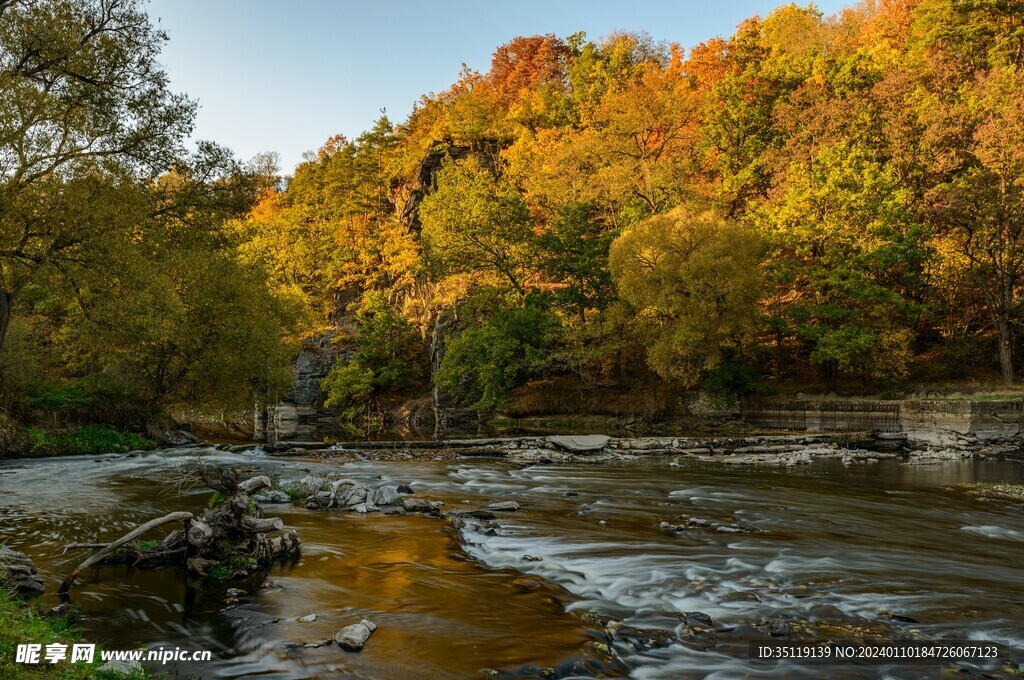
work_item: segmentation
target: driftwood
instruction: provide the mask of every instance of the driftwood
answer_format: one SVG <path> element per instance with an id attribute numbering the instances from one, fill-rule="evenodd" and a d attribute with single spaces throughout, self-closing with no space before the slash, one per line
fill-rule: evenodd
<path id="1" fill-rule="evenodd" d="M 282 531 L 284 528 L 284 522 L 279 518 L 258 518 L 246 516 L 241 519 L 241 525 L 244 530 L 250 533 L 264 533 L 276 531 Z"/>
<path id="2" fill-rule="evenodd" d="M 174 522 L 178 522 L 192 519 L 194 514 L 187 512 L 176 512 L 147 522 L 107 545 L 81 563 L 66 577 L 57 594 L 66 594 L 82 569 L 86 569 L 102 561 L 119 547 L 129 542 L 155 528 Z"/>
<path id="3" fill-rule="evenodd" d="M 197 514 L 178 512 L 150 521 L 111 543 L 71 543 L 64 550 L 91 548 L 99 550 L 83 562 L 67 577 L 59 592 L 65 595 L 81 570 L 103 562 L 121 562 L 136 565 L 170 563 L 182 564 L 188 572 L 199 576 L 227 579 L 248 575 L 257 570 L 267 569 L 273 559 L 299 554 L 302 543 L 294 530 L 285 532 L 284 522 L 279 518 L 264 518 L 261 506 L 250 494 L 273 485 L 269 477 L 262 475 L 242 481 L 237 469 L 209 467 L 195 464 L 185 469 L 178 482 L 180 486 L 190 488 L 202 484 L 218 493 L 210 507 Z M 183 521 L 181 528 L 175 529 L 156 545 L 143 547 L 129 542 L 153 528 L 176 521 Z"/>
<path id="4" fill-rule="evenodd" d="M 64 545 L 62 554 L 66 554 L 70 550 L 95 549 L 100 549 L 105 548 L 110 544 L 106 543 L 81 543 L 75 542 Z"/>
<path id="5" fill-rule="evenodd" d="M 261 489 L 271 487 L 272 483 L 268 476 L 263 475 L 251 478 L 238 484 L 237 489 L 243 493 L 250 494 Z"/>

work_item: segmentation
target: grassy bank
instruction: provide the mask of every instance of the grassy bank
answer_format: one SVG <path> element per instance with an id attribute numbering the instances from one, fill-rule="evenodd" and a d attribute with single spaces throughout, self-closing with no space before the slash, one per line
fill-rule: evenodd
<path id="1" fill-rule="evenodd" d="M 149 450 L 156 447 L 156 443 L 144 436 L 109 425 L 90 425 L 66 431 L 51 432 L 37 427 L 24 427 L 8 417 L 0 416 L 0 457 L 41 457 L 65 455 L 92 454 L 138 450 Z"/>
<path id="2" fill-rule="evenodd" d="M 81 631 L 73 626 L 66 617 L 43 615 L 31 604 L 22 602 L 6 591 L 0 590 L 0 678 L 11 680 L 50 678 L 65 680 L 107 679 L 112 680 L 116 678 L 122 680 L 127 676 L 98 670 L 102 666 L 98 648 L 92 664 L 81 662 L 70 664 L 66 661 L 56 664 L 43 663 L 37 666 L 30 666 L 16 662 L 16 651 L 19 644 L 41 644 L 58 643 L 69 645 L 69 655 L 71 644 L 83 642 Z M 136 673 L 128 677 L 138 679 L 152 677 L 145 673 Z"/>

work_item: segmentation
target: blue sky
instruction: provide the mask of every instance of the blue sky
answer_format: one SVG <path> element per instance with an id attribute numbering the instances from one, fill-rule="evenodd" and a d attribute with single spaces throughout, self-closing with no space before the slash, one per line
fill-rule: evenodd
<path id="1" fill-rule="evenodd" d="M 150 0 L 149 13 L 171 36 L 161 55 L 175 89 L 198 99 L 200 106 L 195 136 L 225 144 L 245 160 L 264 150 L 280 153 L 284 172 L 290 173 L 305 151 L 316 149 L 333 133 L 355 137 L 377 118 L 382 107 L 395 122 L 405 119 L 420 94 L 443 90 L 454 81 L 463 63 L 485 72 L 495 47 L 516 36 L 552 33 L 563 37 L 583 29 L 592 38 L 617 30 L 645 30 L 656 39 L 677 42 L 687 48 L 713 36 L 729 36 L 738 22 L 756 13 L 766 15 L 783 0 L 651 1 L 506 0 L 499 2 L 448 1 L 250 0 Z M 838 0 L 819 0 L 816 5 L 828 15 L 851 3 Z"/>

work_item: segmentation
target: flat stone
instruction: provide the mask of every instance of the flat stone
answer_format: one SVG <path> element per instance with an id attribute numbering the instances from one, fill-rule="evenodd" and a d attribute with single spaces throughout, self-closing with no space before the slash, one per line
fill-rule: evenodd
<path id="1" fill-rule="evenodd" d="M 408 498 L 403 501 L 403 508 L 409 512 L 421 512 L 431 514 L 436 514 L 439 510 L 443 503 L 439 501 L 432 501 L 424 499 L 418 499 Z"/>
<path id="2" fill-rule="evenodd" d="M 255 494 L 253 497 L 256 501 L 262 504 L 286 504 L 291 503 L 291 498 L 284 492 L 277 490 L 269 490 Z"/>
<path id="3" fill-rule="evenodd" d="M 497 502 L 491 503 L 486 506 L 487 509 L 493 511 L 516 511 L 521 508 L 517 501 L 504 501 L 502 502 Z"/>
<path id="4" fill-rule="evenodd" d="M 546 438 L 548 443 L 565 450 L 578 453 L 599 451 L 605 448 L 610 442 L 610 437 L 603 435 L 557 435 Z"/>
<path id="5" fill-rule="evenodd" d="M 310 614 L 302 617 L 297 618 L 296 621 L 301 622 L 313 622 L 317 620 L 317 616 L 314 612 L 314 614 Z"/>

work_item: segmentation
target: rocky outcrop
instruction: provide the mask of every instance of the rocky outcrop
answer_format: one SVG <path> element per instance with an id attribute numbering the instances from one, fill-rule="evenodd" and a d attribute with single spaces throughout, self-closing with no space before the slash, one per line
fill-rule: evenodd
<path id="1" fill-rule="evenodd" d="M 443 503 L 429 500 L 404 498 L 404 494 L 413 492 L 408 486 L 390 485 L 386 484 L 371 486 L 355 480 L 337 475 L 310 475 L 297 480 L 282 482 L 282 486 L 296 502 L 304 503 L 308 510 L 335 509 L 363 514 L 376 512 L 393 513 L 410 512 L 437 515 Z"/>
<path id="2" fill-rule="evenodd" d="M 1024 419 L 1024 400 L 908 399 L 902 400 L 832 399 L 750 399 L 743 402 L 743 420 L 750 424 L 768 428 L 810 432 L 875 432 L 901 436 L 909 443 L 933 446 L 970 446 L 976 444 L 1019 441 L 1023 433 L 1021 424 Z"/>
<path id="3" fill-rule="evenodd" d="M 266 407 L 257 414 L 254 429 L 255 439 L 272 443 L 283 440 L 301 439 L 308 440 L 321 440 L 324 436 L 337 430 L 338 410 L 324 407 L 321 381 L 330 371 L 338 357 L 331 333 L 304 342 L 295 363 L 293 387 L 280 403 Z"/>
<path id="4" fill-rule="evenodd" d="M 23 596 L 33 596 L 42 593 L 45 588 L 43 581 L 37 574 L 37 569 L 33 562 L 24 554 L 0 544 L 0 586 Z"/>
<path id="5" fill-rule="evenodd" d="M 500 152 L 500 143 L 495 140 L 484 140 L 474 147 L 456 144 L 450 139 L 442 139 L 431 143 L 422 159 L 412 182 L 400 189 L 400 222 L 412 233 L 419 233 L 422 227 L 419 216 L 419 207 L 424 197 L 436 188 L 438 175 L 448 159 L 461 160 L 470 156 L 476 157 L 484 167 L 494 170 L 494 164 Z"/>

